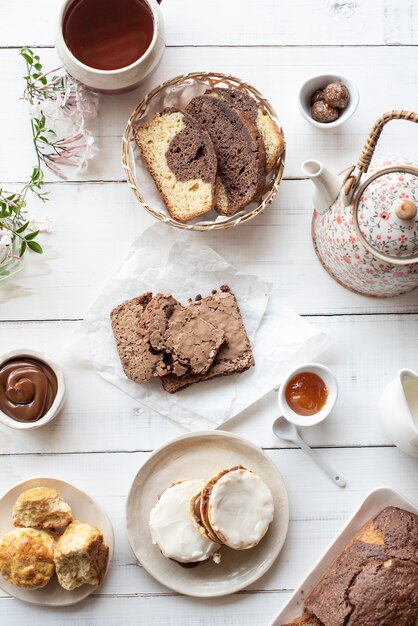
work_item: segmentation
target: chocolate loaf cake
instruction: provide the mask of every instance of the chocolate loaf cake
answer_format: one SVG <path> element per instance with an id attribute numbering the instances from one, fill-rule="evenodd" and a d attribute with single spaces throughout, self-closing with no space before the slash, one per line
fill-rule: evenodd
<path id="1" fill-rule="evenodd" d="M 395 507 L 387 507 L 361 529 L 324 574 L 306 598 L 304 606 L 326 626 L 416 626 L 418 617 L 418 515 Z"/>
<path id="2" fill-rule="evenodd" d="M 266 173 L 270 172 L 283 152 L 285 145 L 283 137 L 276 125 L 267 112 L 262 109 L 253 98 L 246 93 L 237 89 L 216 88 L 205 91 L 205 94 L 215 97 L 221 98 L 240 111 L 248 116 L 255 124 L 263 142 L 266 156 Z"/>
<path id="3" fill-rule="evenodd" d="M 321 622 L 314 616 L 304 615 L 286 624 L 281 625 L 284 626 L 323 626 L 322 622 Z"/>
<path id="4" fill-rule="evenodd" d="M 265 180 L 265 152 L 263 143 L 258 133 L 255 123 L 251 121 L 249 117 L 230 105 L 222 99 L 215 98 L 208 95 L 202 95 L 192 99 L 186 108 L 187 113 L 197 120 L 208 133 L 214 145 L 218 162 L 218 184 L 216 206 L 217 212 L 223 215 L 232 215 L 239 211 L 252 201 L 262 188 Z"/>
<path id="5" fill-rule="evenodd" d="M 181 222 L 200 216 L 214 208 L 216 195 L 217 157 L 210 137 L 193 118 L 178 109 L 170 108 L 158 113 L 135 131 L 135 139 L 140 149 L 148 169 L 163 198 L 170 215 Z"/>

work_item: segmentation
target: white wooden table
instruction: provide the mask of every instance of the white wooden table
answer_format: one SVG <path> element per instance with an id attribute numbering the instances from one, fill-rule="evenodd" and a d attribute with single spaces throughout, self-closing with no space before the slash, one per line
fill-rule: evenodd
<path id="1" fill-rule="evenodd" d="M 35 625 L 70 623 L 84 625 L 208 625 L 266 626 L 357 504 L 370 489 L 383 484 L 397 488 L 418 503 L 418 463 L 390 445 L 379 424 L 379 394 L 400 367 L 418 368 L 417 293 L 390 300 L 372 300 L 351 294 L 334 283 L 317 262 L 310 240 L 311 184 L 300 176 L 300 161 L 310 157 L 322 160 L 337 172 L 355 161 L 368 129 L 381 113 L 392 108 L 417 109 L 418 0 L 256 0 L 164 0 L 168 47 L 161 66 L 146 86 L 130 95 L 102 98 L 94 130 L 101 151 L 86 173 L 63 182 L 47 174 L 51 199 L 46 208 L 33 201 L 33 212 L 42 215 L 45 210 L 54 222 L 54 232 L 42 239 L 46 254 L 28 259 L 24 272 L 0 286 L 0 350 L 29 346 L 50 352 L 65 368 L 69 397 L 62 415 L 48 427 L 26 433 L 0 428 L 0 490 L 32 476 L 49 475 L 70 481 L 94 495 L 114 523 L 117 551 L 107 580 L 100 591 L 76 607 L 58 610 L 29 606 L 0 594 L 0 623 L 5 626 L 24 623 Z M 265 93 L 282 118 L 288 149 L 284 180 L 273 205 L 253 222 L 235 229 L 208 234 L 196 233 L 236 266 L 275 282 L 275 291 L 304 316 L 336 337 L 338 343 L 322 360 L 336 371 L 340 385 L 340 399 L 331 419 L 305 436 L 349 480 L 346 490 L 336 489 L 300 451 L 277 443 L 270 430 L 275 413 L 275 396 L 267 397 L 226 428 L 260 444 L 276 463 L 286 480 L 291 506 L 291 522 L 286 546 L 270 572 L 248 590 L 224 599 L 200 600 L 179 596 L 158 584 L 136 564 L 125 534 L 124 503 L 132 478 L 151 450 L 182 432 L 179 426 L 145 410 L 141 414 L 137 403 L 91 372 L 67 363 L 66 346 L 77 323 L 123 257 L 133 237 L 152 223 L 125 183 L 120 157 L 121 137 L 126 120 L 143 92 L 177 74 L 198 70 L 224 71 L 242 77 Z M 21 101 L 23 64 L 17 53 L 21 44 L 38 48 L 46 68 L 55 67 L 54 30 L 59 2 L 55 0 L 0 0 L 0 64 L 2 83 L 0 110 L 0 181 L 9 185 L 26 180 L 34 161 L 27 110 Z M 305 77 L 335 71 L 349 77 L 359 86 L 361 99 L 358 111 L 345 126 L 323 133 L 304 122 L 297 109 L 297 88 Z M 417 157 L 418 133 L 399 122 L 385 130 L 378 149 L 383 152 Z"/>

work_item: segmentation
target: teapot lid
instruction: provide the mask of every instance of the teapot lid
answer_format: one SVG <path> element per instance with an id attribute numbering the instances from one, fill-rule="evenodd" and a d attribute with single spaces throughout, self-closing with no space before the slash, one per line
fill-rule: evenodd
<path id="1" fill-rule="evenodd" d="M 358 190 L 353 205 L 354 225 L 360 238 L 367 249 L 373 254 L 388 262 L 404 265 L 418 260 L 418 168 L 400 165 L 379 170 L 369 177 Z"/>

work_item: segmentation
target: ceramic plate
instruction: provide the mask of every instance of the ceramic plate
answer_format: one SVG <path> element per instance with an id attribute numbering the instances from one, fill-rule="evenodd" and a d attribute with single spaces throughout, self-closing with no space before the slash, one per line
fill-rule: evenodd
<path id="1" fill-rule="evenodd" d="M 387 506 L 395 506 L 418 514 L 418 507 L 405 498 L 398 492 L 388 487 L 380 487 L 370 492 L 347 522 L 328 548 L 325 553 L 295 591 L 287 603 L 269 626 L 280 626 L 300 616 L 303 611 L 303 603 L 304 599 L 325 571 L 340 553 L 346 545 L 368 520 L 376 515 Z"/>
<path id="2" fill-rule="evenodd" d="M 229 594 L 246 587 L 262 576 L 271 566 L 281 550 L 287 533 L 289 518 L 288 498 L 283 480 L 275 465 L 257 446 L 235 435 L 221 431 L 205 431 L 176 438 L 153 453 L 135 476 L 127 501 L 127 528 L 130 544 L 140 564 L 158 581 L 177 592 L 190 596 L 211 597 Z M 184 568 L 164 557 L 152 542 L 148 523 L 150 511 L 159 496 L 167 487 L 180 480 L 196 478 L 208 479 L 219 471 L 238 464 L 256 472 L 268 485 L 273 495 L 275 508 L 274 519 L 267 533 L 258 546 L 252 549 L 240 551 L 222 548 L 221 564 L 216 564 L 211 560 L 191 569 Z"/>
<path id="3" fill-rule="evenodd" d="M 109 548 L 109 559 L 107 572 L 113 555 L 114 544 L 113 529 L 107 516 L 88 495 L 67 482 L 53 478 L 41 477 L 27 480 L 14 486 L 0 498 L 0 536 L 13 529 L 12 520 L 12 508 L 19 495 L 26 490 L 36 487 L 44 486 L 56 489 L 68 503 L 72 510 L 74 518 L 90 523 L 100 529 Z M 56 576 L 43 588 L 31 590 L 22 589 L 7 582 L 0 576 L 0 588 L 7 593 L 14 597 L 29 603 L 48 606 L 64 606 L 74 604 L 84 599 L 98 588 L 87 583 L 72 591 L 66 591 L 58 583 Z"/>

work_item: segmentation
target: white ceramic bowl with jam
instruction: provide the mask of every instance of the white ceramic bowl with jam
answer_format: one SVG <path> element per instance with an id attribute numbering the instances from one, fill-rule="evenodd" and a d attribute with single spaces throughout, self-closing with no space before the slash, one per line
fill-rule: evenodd
<path id="1" fill-rule="evenodd" d="M 278 394 L 278 402 L 281 413 L 289 422 L 301 427 L 312 426 L 318 424 L 328 417 L 336 402 L 338 395 L 338 386 L 336 378 L 329 368 L 317 363 L 309 363 L 300 366 L 287 374 L 280 387 Z"/>
<path id="2" fill-rule="evenodd" d="M 0 355 L 0 423 L 18 430 L 27 430 L 41 427 L 48 423 L 56 417 L 63 405 L 65 397 L 65 385 L 63 372 L 60 366 L 45 353 L 31 349 L 15 349 Z"/>

